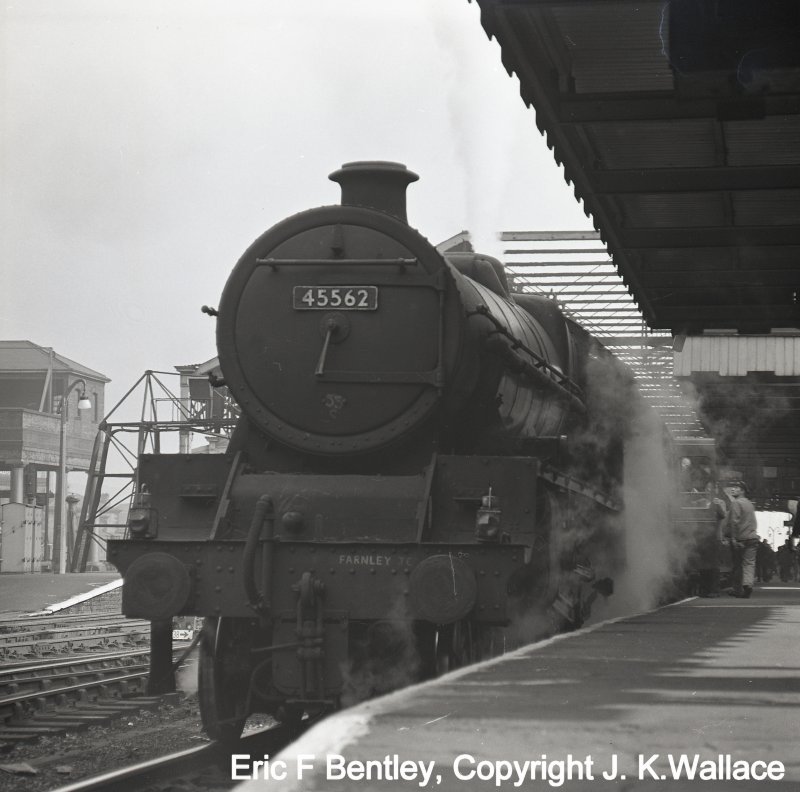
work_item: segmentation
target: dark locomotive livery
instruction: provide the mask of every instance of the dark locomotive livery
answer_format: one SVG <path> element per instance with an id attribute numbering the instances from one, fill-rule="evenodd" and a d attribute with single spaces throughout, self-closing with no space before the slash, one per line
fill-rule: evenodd
<path id="1" fill-rule="evenodd" d="M 442 254 L 406 222 L 405 189 L 417 176 L 395 162 L 352 162 L 330 176 L 342 187 L 342 204 L 305 211 L 273 226 L 249 247 L 228 279 L 216 316 L 219 360 L 225 383 L 242 414 L 225 455 L 157 455 L 141 457 L 127 540 L 109 542 L 109 557 L 124 575 L 123 612 L 156 621 L 187 613 L 205 617 L 200 666 L 200 698 L 204 724 L 212 737 L 236 736 L 250 712 L 270 712 L 287 721 L 378 690 L 396 670 L 416 679 L 497 651 L 509 624 L 530 617 L 558 628 L 580 625 L 598 592 L 606 594 L 622 552 L 617 516 L 625 422 L 633 397 L 631 377 L 600 345 L 545 298 L 511 292 L 499 261 L 472 253 Z"/>

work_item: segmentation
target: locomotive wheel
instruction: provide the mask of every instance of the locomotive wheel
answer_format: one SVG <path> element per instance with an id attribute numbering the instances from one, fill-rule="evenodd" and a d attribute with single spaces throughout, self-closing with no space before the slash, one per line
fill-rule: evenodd
<path id="1" fill-rule="evenodd" d="M 249 644 L 246 630 L 240 629 L 240 619 L 223 618 L 205 618 L 200 646 L 200 653 L 198 669 L 198 696 L 203 727 L 210 738 L 227 743 L 235 741 L 240 737 L 247 717 L 247 694 L 251 672 Z"/>

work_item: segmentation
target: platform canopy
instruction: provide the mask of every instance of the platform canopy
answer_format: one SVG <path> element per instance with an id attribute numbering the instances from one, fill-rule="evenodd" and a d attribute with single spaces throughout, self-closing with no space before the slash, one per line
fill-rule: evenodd
<path id="1" fill-rule="evenodd" d="M 605 242 L 625 287 L 641 310 L 647 335 L 674 334 L 678 372 L 708 433 L 716 438 L 729 467 L 752 480 L 763 504 L 800 493 L 800 353 L 787 336 L 800 335 L 800 1 L 783 0 L 478 0 L 483 29 L 499 43 L 503 65 L 519 79 L 521 98 L 534 109 L 536 123 Z M 751 338 L 769 336 L 764 352 Z M 682 352 L 686 336 L 699 338 Z M 743 362 L 733 367 L 724 361 L 735 357 Z M 789 355 L 787 365 L 769 365 Z"/>
<path id="2" fill-rule="evenodd" d="M 503 65 L 519 78 L 522 99 L 536 111 L 536 122 L 595 223 L 650 328 L 680 334 L 698 333 L 708 328 L 761 334 L 775 328 L 800 328 L 800 3 L 790 0 L 532 0 L 524 1 L 478 0 L 484 30 L 500 44 Z"/>

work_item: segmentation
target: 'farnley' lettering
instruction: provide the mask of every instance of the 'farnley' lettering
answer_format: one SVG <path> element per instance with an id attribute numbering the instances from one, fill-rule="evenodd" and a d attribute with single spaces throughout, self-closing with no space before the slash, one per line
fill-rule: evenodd
<path id="1" fill-rule="evenodd" d="M 391 560 L 391 556 L 387 556 L 374 554 L 343 554 L 339 556 L 339 563 L 344 565 L 379 566 L 388 566 Z"/>

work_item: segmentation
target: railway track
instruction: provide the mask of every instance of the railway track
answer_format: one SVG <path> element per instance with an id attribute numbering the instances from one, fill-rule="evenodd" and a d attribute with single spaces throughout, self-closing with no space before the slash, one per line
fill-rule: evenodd
<path id="1" fill-rule="evenodd" d="M 9 616 L 0 617 L 0 635 L 17 632 L 22 630 L 59 625 L 68 626 L 78 624 L 94 624 L 121 621 L 123 618 L 119 612 L 85 613 L 49 613 Z M 131 622 L 140 620 L 126 620 Z"/>
<path id="2" fill-rule="evenodd" d="M 18 692 L 28 692 L 42 689 L 55 684 L 60 680 L 70 678 L 87 673 L 110 673 L 116 668 L 139 664 L 146 665 L 149 655 L 149 648 L 141 648 L 103 653 L 82 654 L 66 658 L 51 658 L 39 660 L 17 661 L 0 665 L 0 696 Z"/>
<path id="3" fill-rule="evenodd" d="M 82 614 L 44 617 L 28 617 L 0 620 L 0 746 L 88 728 L 146 709 L 154 709 L 166 700 L 162 697 L 145 697 L 149 672 L 149 621 L 129 620 L 114 614 L 90 615 Z M 178 642 L 175 648 L 178 663 L 183 662 L 187 642 Z"/>
<path id="4" fill-rule="evenodd" d="M 130 620 L 118 615 L 92 616 L 75 615 L 43 618 L 26 618 L 15 620 L 8 619 L 0 621 L 0 665 L 13 661 L 28 658 L 73 654 L 80 651 L 104 650 L 135 646 L 145 646 L 149 644 L 149 622 L 142 620 Z"/>
<path id="5" fill-rule="evenodd" d="M 82 661 L 83 668 L 75 668 L 69 664 L 45 674 L 49 666 L 19 667 L 10 672 L 15 679 L 0 687 L 0 741 L 11 742 L 29 740 L 70 730 L 79 730 L 94 724 L 101 724 L 129 712 L 157 706 L 161 699 L 157 697 L 144 698 L 148 673 L 147 654 L 132 665 L 114 665 L 121 658 L 111 657 Z M 0 670 L 0 684 L 4 681 L 4 675 Z"/>

